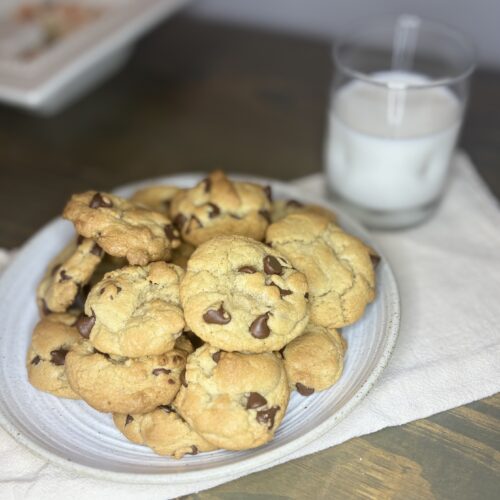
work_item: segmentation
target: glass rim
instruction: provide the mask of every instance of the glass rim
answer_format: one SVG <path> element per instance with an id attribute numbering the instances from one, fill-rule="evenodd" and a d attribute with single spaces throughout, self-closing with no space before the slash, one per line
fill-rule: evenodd
<path id="1" fill-rule="evenodd" d="M 476 51 L 475 46 L 471 39 L 465 34 L 459 30 L 445 23 L 431 20 L 412 14 L 400 14 L 402 15 L 384 16 L 380 16 L 352 24 L 346 32 L 350 34 L 339 39 L 338 43 L 335 43 L 333 50 L 333 59 L 336 67 L 347 75 L 370 84 L 395 90 L 420 89 L 449 85 L 465 80 L 473 73 L 476 67 Z M 371 75 L 355 69 L 344 63 L 341 58 L 340 51 L 348 45 L 356 43 L 356 37 L 363 33 L 367 27 L 373 26 L 377 23 L 395 21 L 405 16 L 416 19 L 426 26 L 432 27 L 435 31 L 443 34 L 458 41 L 468 52 L 466 59 L 465 69 L 456 75 L 440 78 L 430 79 L 429 81 L 416 83 L 414 82 L 389 82 L 378 79 Z"/>

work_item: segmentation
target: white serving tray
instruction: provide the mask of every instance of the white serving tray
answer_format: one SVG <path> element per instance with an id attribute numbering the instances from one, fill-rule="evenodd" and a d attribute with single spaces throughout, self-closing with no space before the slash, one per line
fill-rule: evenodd
<path id="1" fill-rule="evenodd" d="M 125 63 L 131 51 L 132 46 L 140 36 L 188 2 L 188 0 L 78 0 L 79 4 L 96 6 L 106 9 L 101 16 L 58 42 L 37 57 L 29 61 L 0 61 L 0 101 L 16 106 L 27 108 L 43 114 L 53 114 L 116 71 Z M 42 0 L 1 0 L 0 5 L 0 18 L 8 16 L 17 6 L 28 3 L 40 3 Z"/>

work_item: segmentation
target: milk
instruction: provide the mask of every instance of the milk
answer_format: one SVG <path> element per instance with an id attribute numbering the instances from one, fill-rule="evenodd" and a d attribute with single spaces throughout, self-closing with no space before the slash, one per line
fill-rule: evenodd
<path id="1" fill-rule="evenodd" d="M 376 225 L 376 216 L 392 214 L 392 226 L 404 225 L 418 221 L 429 206 L 436 202 L 443 188 L 450 160 L 459 131 L 462 115 L 462 105 L 456 96 L 444 86 L 405 89 L 406 84 L 420 84 L 428 81 L 424 76 L 411 73 L 391 71 L 377 73 L 371 76 L 380 82 L 389 82 L 379 86 L 359 80 L 352 81 L 339 89 L 334 95 L 329 120 L 329 133 L 326 150 L 326 168 L 331 187 L 344 200 L 359 207 L 361 218 Z"/>

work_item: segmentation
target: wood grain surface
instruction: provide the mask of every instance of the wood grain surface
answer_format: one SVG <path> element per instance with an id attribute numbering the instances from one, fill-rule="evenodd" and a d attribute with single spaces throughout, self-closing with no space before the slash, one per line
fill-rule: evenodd
<path id="1" fill-rule="evenodd" d="M 0 107 L 0 247 L 17 247 L 45 223 L 59 214 L 70 193 L 89 188 L 106 189 L 126 182 L 179 172 L 209 170 L 215 167 L 285 179 L 289 179 L 322 170 L 322 146 L 329 84 L 332 73 L 329 44 L 319 41 L 204 22 L 180 15 L 157 29 L 139 44 L 131 61 L 121 73 L 58 116 L 47 119 Z M 232 482 L 188 498 L 215 499 L 294 498 L 428 499 L 500 499 L 500 395 L 478 402 L 396 428 L 391 428 Z M 479 70 L 475 77 L 468 115 L 461 142 L 494 192 L 500 197 L 500 74 Z"/>

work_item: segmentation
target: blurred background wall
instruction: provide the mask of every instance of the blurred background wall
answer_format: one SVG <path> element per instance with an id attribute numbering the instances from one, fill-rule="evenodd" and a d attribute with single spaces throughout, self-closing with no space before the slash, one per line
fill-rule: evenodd
<path id="1" fill-rule="evenodd" d="M 476 44 L 480 65 L 500 68 L 500 0 L 200 0 L 191 7 L 191 11 L 197 15 L 220 19 L 238 23 L 258 25 L 263 27 L 295 32 L 323 38 L 333 38 L 343 33 L 352 21 L 384 14 L 412 13 L 431 19 L 445 22 L 458 28 L 469 36 Z"/>

